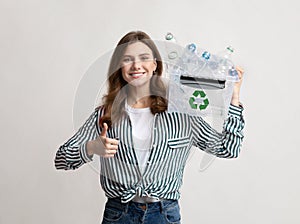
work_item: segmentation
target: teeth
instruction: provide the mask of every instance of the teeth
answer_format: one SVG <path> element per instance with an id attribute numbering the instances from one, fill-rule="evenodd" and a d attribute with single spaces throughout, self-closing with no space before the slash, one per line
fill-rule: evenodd
<path id="1" fill-rule="evenodd" d="M 136 77 L 143 75 L 145 73 L 134 73 L 136 74 L 131 74 L 131 76 Z"/>

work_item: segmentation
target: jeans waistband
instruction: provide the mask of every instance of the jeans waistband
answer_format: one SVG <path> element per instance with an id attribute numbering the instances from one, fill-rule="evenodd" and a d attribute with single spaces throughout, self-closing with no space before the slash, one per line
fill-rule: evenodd
<path id="1" fill-rule="evenodd" d="M 152 203 L 161 201 L 164 199 L 158 199 L 146 196 L 141 197 L 137 196 L 135 196 L 132 200 L 133 202 L 144 203 Z"/>
<path id="2" fill-rule="evenodd" d="M 116 208 L 118 208 L 126 211 L 129 207 L 137 209 L 145 210 L 146 208 L 149 210 L 162 210 L 163 208 L 171 206 L 178 203 L 178 201 L 177 200 L 167 199 L 160 200 L 156 202 L 150 202 L 143 203 L 139 202 L 131 201 L 127 203 L 122 203 L 120 198 L 108 198 L 107 204 L 108 204 Z"/>

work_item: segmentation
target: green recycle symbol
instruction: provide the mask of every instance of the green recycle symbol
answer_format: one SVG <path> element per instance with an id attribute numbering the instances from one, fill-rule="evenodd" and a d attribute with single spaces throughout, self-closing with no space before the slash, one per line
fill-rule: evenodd
<path id="1" fill-rule="evenodd" d="M 197 109 L 198 105 L 196 101 L 196 98 L 200 96 L 200 98 L 205 98 L 201 104 L 199 105 L 199 109 L 202 110 L 206 109 L 209 104 L 209 101 L 206 97 L 205 99 L 206 95 L 205 92 L 202 90 L 195 90 L 192 97 L 190 97 L 189 102 L 190 105 L 192 109 Z"/>

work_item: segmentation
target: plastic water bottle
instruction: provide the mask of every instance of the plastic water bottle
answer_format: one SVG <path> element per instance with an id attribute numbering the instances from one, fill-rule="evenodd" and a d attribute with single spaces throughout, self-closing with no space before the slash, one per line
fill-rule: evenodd
<path id="1" fill-rule="evenodd" d="M 180 76 L 183 74 L 183 70 L 181 66 L 180 65 L 180 57 L 183 51 L 183 47 L 179 46 L 176 39 L 174 35 L 170 32 L 168 32 L 165 36 L 165 41 L 166 39 L 165 46 L 166 54 L 164 59 L 165 65 L 166 76 L 171 80 L 173 84 L 179 84 L 180 80 Z"/>
<path id="2" fill-rule="evenodd" d="M 185 47 L 185 49 L 184 50 L 181 59 L 182 57 L 183 62 L 187 62 L 191 61 L 191 58 L 195 56 L 196 56 L 196 54 L 197 46 L 193 43 L 189 44 Z"/>
<path id="3" fill-rule="evenodd" d="M 185 52 L 182 57 L 182 65 L 188 73 L 188 76 L 199 77 L 211 78 L 215 76 L 217 72 L 218 64 L 216 57 L 209 52 L 205 51 L 201 54 L 198 52 L 195 44 L 190 44 L 186 46 L 186 48 Z"/>
<path id="4" fill-rule="evenodd" d="M 199 59 L 198 60 L 198 74 L 197 76 L 201 77 L 212 78 L 216 75 L 218 66 L 218 61 L 217 63 L 216 57 L 209 52 L 208 51 L 204 51 L 201 55 L 198 55 Z"/>
<path id="5" fill-rule="evenodd" d="M 168 51 L 168 59 L 170 60 L 174 60 L 178 58 L 179 57 L 179 53 L 177 49 L 176 48 L 177 42 L 174 35 L 170 32 L 169 32 L 165 35 L 165 39 L 168 43 L 169 42 L 174 44 L 168 44 L 168 48 L 173 48 Z"/>
<path id="6" fill-rule="evenodd" d="M 234 49 L 230 46 L 229 45 L 226 49 L 218 53 L 217 55 L 219 59 L 218 62 L 218 75 L 221 77 L 226 77 L 226 80 L 237 81 L 238 79 L 238 74 L 232 61 L 232 54 L 234 51 Z"/>
<path id="7" fill-rule="evenodd" d="M 197 48 L 196 44 L 192 43 L 186 46 L 184 50 L 180 61 L 180 65 L 185 71 L 187 76 L 194 76 L 198 71 L 200 67 L 202 67 L 201 63 L 200 63 L 198 54 L 197 53 Z"/>

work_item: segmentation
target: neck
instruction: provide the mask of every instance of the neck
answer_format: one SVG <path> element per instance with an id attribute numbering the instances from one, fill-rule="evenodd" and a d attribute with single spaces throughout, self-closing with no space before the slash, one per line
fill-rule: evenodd
<path id="1" fill-rule="evenodd" d="M 131 107 L 138 108 L 143 108 L 150 107 L 151 103 L 150 95 L 150 91 L 144 89 L 131 87 L 131 88 L 128 89 L 128 95 L 127 102 Z"/>

